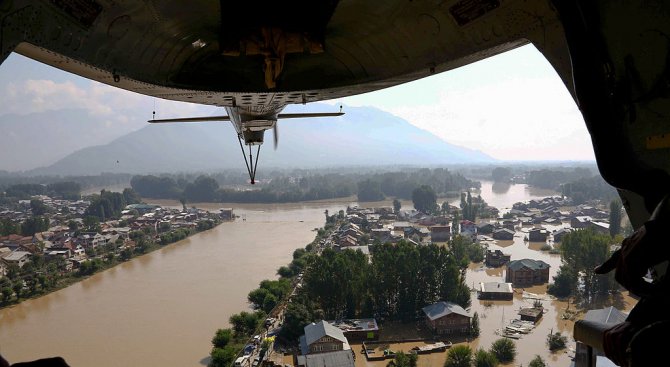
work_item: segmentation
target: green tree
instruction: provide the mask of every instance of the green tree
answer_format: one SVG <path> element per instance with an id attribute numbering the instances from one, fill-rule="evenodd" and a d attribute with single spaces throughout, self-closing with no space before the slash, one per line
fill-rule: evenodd
<path id="1" fill-rule="evenodd" d="M 30 204 L 31 211 L 34 217 L 35 216 L 41 216 L 47 213 L 48 209 L 48 207 L 41 200 L 37 199 L 31 199 Z"/>
<path id="2" fill-rule="evenodd" d="M 470 332 L 471 336 L 475 338 L 479 336 L 480 332 L 479 321 L 479 317 L 477 312 L 475 312 L 473 316 L 471 321 Z"/>
<path id="3" fill-rule="evenodd" d="M 121 216 L 121 212 L 126 206 L 125 196 L 121 193 L 102 190 L 99 195 L 93 195 L 90 201 L 89 207 L 86 210 L 84 215 L 97 217 L 102 222 L 113 218 L 117 218 Z"/>
<path id="4" fill-rule="evenodd" d="M 465 345 L 456 345 L 449 350 L 444 366 L 445 367 L 471 367 L 472 359 L 472 350 L 469 346 Z"/>
<path id="5" fill-rule="evenodd" d="M 548 286 L 548 293 L 557 297 L 562 298 L 570 296 L 576 288 L 578 283 L 578 279 L 577 275 L 574 270 L 565 264 L 561 265 L 557 273 L 553 278 L 554 282 Z"/>
<path id="6" fill-rule="evenodd" d="M 68 223 L 68 227 L 70 231 L 74 232 L 78 230 L 79 229 L 79 225 L 78 225 L 77 221 L 73 220 L 70 220 Z"/>
<path id="7" fill-rule="evenodd" d="M 100 219 L 96 216 L 92 216 L 88 215 L 90 216 L 85 216 L 83 220 L 84 227 L 87 229 L 85 230 L 97 232 L 100 228 Z"/>
<path id="8" fill-rule="evenodd" d="M 216 348 L 223 348 L 228 345 L 228 343 L 232 340 L 233 336 L 233 333 L 231 329 L 218 329 L 215 334 L 215 335 L 212 340 L 213 347 Z"/>
<path id="9" fill-rule="evenodd" d="M 289 278 L 293 277 L 295 275 L 291 269 L 287 266 L 281 266 L 277 271 L 277 275 L 281 276 L 279 277 Z"/>
<path id="10" fill-rule="evenodd" d="M 388 363 L 387 366 L 404 367 L 416 367 L 417 365 L 418 356 L 411 353 L 407 354 L 403 352 L 397 352 L 393 360 Z"/>
<path id="11" fill-rule="evenodd" d="M 609 229 L 610 235 L 613 238 L 621 232 L 622 226 L 621 228 L 622 212 L 622 205 L 621 200 L 615 199 L 610 202 L 610 208 L 609 221 L 610 225 Z"/>
<path id="12" fill-rule="evenodd" d="M 5 236 L 12 234 L 18 234 L 20 230 L 20 226 L 17 226 L 11 219 L 7 218 L 3 218 L 0 222 L 0 235 Z"/>
<path id="13" fill-rule="evenodd" d="M 589 303 L 597 293 L 607 293 L 613 285 L 608 276 L 597 276 L 594 271 L 595 267 L 603 263 L 610 256 L 610 236 L 599 234 L 590 229 L 578 230 L 565 235 L 561 243 L 561 248 L 562 262 L 576 273 L 581 286 L 578 289 L 583 300 Z"/>
<path id="14" fill-rule="evenodd" d="M 412 195 L 412 199 L 414 207 L 417 210 L 424 213 L 430 213 L 434 211 L 437 205 L 436 201 L 437 197 L 435 192 L 431 186 L 427 185 L 423 185 L 413 190 Z"/>
<path id="15" fill-rule="evenodd" d="M 441 214 L 444 215 L 448 215 L 449 213 L 449 203 L 445 201 L 441 205 Z"/>
<path id="16" fill-rule="evenodd" d="M 195 181 L 186 185 L 183 194 L 186 199 L 190 202 L 214 202 L 217 198 L 217 190 L 219 189 L 219 185 L 214 178 L 202 175 L 197 177 Z"/>
<path id="17" fill-rule="evenodd" d="M 510 168 L 506 167 L 497 167 L 492 170 L 492 172 L 491 177 L 494 182 L 508 182 L 512 175 Z"/>
<path id="18" fill-rule="evenodd" d="M 460 230 L 460 214 L 457 210 L 454 214 L 452 221 L 452 228 L 451 226 L 452 233 L 454 236 L 459 234 Z"/>
<path id="19" fill-rule="evenodd" d="M 507 363 L 513 361 L 516 355 L 516 348 L 515 344 L 511 339 L 505 338 L 500 338 L 493 343 L 491 347 L 490 352 L 502 363 Z"/>
<path id="20" fill-rule="evenodd" d="M 6 287 L 3 287 L 1 291 L 3 302 L 4 303 L 8 303 L 12 296 L 14 292 L 11 287 Z"/>
<path id="21" fill-rule="evenodd" d="M 304 334 L 304 327 L 312 321 L 312 317 L 307 307 L 306 308 L 303 304 L 291 302 L 287 307 L 284 317 L 284 323 L 280 332 L 280 335 L 287 340 L 296 340 L 300 335 Z"/>
<path id="22" fill-rule="evenodd" d="M 494 367 L 498 366 L 499 362 L 494 354 L 483 349 L 479 349 L 474 356 L 474 367 Z"/>
<path id="23" fill-rule="evenodd" d="M 131 188 L 125 188 L 122 193 L 126 205 L 134 204 L 138 204 L 141 203 L 141 198 L 139 194 Z"/>
<path id="24" fill-rule="evenodd" d="M 22 293 L 23 287 L 24 287 L 23 282 L 24 281 L 20 280 L 13 283 L 12 288 L 15 294 L 17 299 L 19 299 Z"/>
<path id="25" fill-rule="evenodd" d="M 542 358 L 538 355 L 536 355 L 533 360 L 532 359 L 528 366 L 529 367 L 546 367 L 546 364 Z"/>
<path id="26" fill-rule="evenodd" d="M 381 190 L 381 186 L 380 182 L 368 179 L 369 180 L 362 181 L 358 183 L 358 191 L 357 196 L 359 201 L 376 201 L 383 200 L 385 196 Z"/>
<path id="27" fill-rule="evenodd" d="M 37 233 L 45 231 L 49 228 L 49 220 L 45 217 L 39 216 L 35 216 L 27 219 L 21 224 L 21 231 L 22 235 L 27 236 L 32 236 Z"/>
<path id="28" fill-rule="evenodd" d="M 232 363 L 237 354 L 236 349 L 231 346 L 227 346 L 224 348 L 213 348 L 210 354 L 211 360 L 208 367 L 229 367 Z"/>
<path id="29" fill-rule="evenodd" d="M 393 200 L 393 203 L 394 213 L 398 214 L 401 208 L 401 201 L 396 198 L 396 199 Z"/>
<path id="30" fill-rule="evenodd" d="M 259 311 L 251 313 L 244 311 L 240 313 L 232 315 L 229 320 L 230 324 L 234 327 L 232 328 L 236 336 L 250 336 L 260 325 L 265 316 L 265 313 Z"/>
<path id="31" fill-rule="evenodd" d="M 560 334 L 562 333 L 558 332 L 557 333 L 553 333 L 548 335 L 547 338 L 547 344 L 551 352 L 552 351 L 553 352 L 557 350 L 564 349 L 566 346 L 567 341 L 567 337 Z"/>

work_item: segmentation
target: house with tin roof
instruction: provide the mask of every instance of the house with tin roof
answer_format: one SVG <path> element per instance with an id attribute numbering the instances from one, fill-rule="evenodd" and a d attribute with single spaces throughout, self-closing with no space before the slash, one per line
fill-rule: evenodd
<path id="1" fill-rule="evenodd" d="M 469 331 L 471 316 L 467 311 L 457 304 L 450 302 L 441 301 L 434 304 L 427 306 L 422 309 L 425 315 L 425 321 L 426 325 L 433 333 L 441 335 L 442 334 L 467 333 Z"/>
<path id="2" fill-rule="evenodd" d="M 549 271 L 550 265 L 541 260 L 524 259 L 510 261 L 507 265 L 506 281 L 517 287 L 522 286 L 529 286 L 547 283 L 549 280 Z"/>
<path id="3" fill-rule="evenodd" d="M 334 326 L 326 321 L 321 321 L 318 323 L 312 323 L 304 327 L 305 335 L 301 336 L 300 341 L 301 352 L 305 355 L 310 354 L 349 350 L 351 349 L 347 339 L 344 335 L 343 331 L 339 328 Z"/>
<path id="4" fill-rule="evenodd" d="M 30 252 L 24 251 L 14 251 L 7 254 L 6 253 L 2 259 L 7 265 L 16 265 L 21 268 L 29 261 L 31 256 Z"/>
<path id="5" fill-rule="evenodd" d="M 515 233 L 514 231 L 507 228 L 503 228 L 495 231 L 493 233 L 492 237 L 497 240 L 513 240 L 514 235 Z"/>
<path id="6" fill-rule="evenodd" d="M 625 321 L 628 315 L 625 313 L 614 307 L 611 306 L 606 308 L 594 310 L 588 310 L 584 316 L 584 320 L 592 321 L 602 323 L 602 324 L 613 325 L 619 324 Z"/>

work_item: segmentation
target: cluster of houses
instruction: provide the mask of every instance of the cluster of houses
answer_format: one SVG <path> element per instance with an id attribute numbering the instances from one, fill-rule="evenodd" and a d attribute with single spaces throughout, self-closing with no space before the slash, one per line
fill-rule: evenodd
<path id="1" fill-rule="evenodd" d="M 496 240 L 513 240 L 517 229 L 524 226 L 533 226 L 527 232 L 527 240 L 531 242 L 546 242 L 551 234 L 554 242 L 560 242 L 565 234 L 574 229 L 591 228 L 600 233 L 609 233 L 608 213 L 593 206 L 581 205 L 570 211 L 559 210 L 569 203 L 559 197 L 548 197 L 543 199 L 514 204 L 513 208 L 502 218 L 493 222 L 484 222 L 476 223 L 466 220 L 461 220 L 457 228 L 452 228 L 453 217 L 446 215 L 429 215 L 413 210 L 402 210 L 398 213 L 394 213 L 391 207 L 373 208 L 348 207 L 346 215 L 346 224 L 337 230 L 326 246 L 336 248 L 360 248 L 365 252 L 364 248 L 377 240 L 382 243 L 395 243 L 402 240 L 417 244 L 448 242 L 455 233 L 468 237 L 475 241 L 482 235 L 489 236 Z M 559 225 L 570 222 L 570 228 L 562 228 L 553 232 L 541 226 L 542 224 Z M 451 206 L 452 210 L 458 209 Z"/>
<path id="2" fill-rule="evenodd" d="M 365 208 L 352 207 L 347 208 L 346 221 L 324 244 L 324 246 L 339 249 L 359 249 L 368 254 L 367 246 L 377 241 L 381 243 L 396 243 L 402 240 L 418 245 L 431 243 L 448 242 L 452 237 L 454 232 L 451 225 L 453 217 L 445 215 L 429 215 L 413 210 L 402 210 L 396 214 L 391 207 L 371 208 Z M 461 220 L 457 231 L 460 235 L 470 237 L 474 242 L 477 238 L 478 226 L 469 220 Z"/>
<path id="3" fill-rule="evenodd" d="M 524 226 L 534 226 L 528 230 L 527 240 L 531 242 L 545 242 L 551 233 L 555 242 L 560 242 L 563 236 L 573 229 L 591 228 L 597 232 L 605 234 L 609 234 L 608 212 L 589 205 L 580 205 L 569 211 L 560 210 L 560 207 L 566 204 L 560 197 L 549 197 L 541 200 L 532 200 L 526 203 L 515 203 L 512 209 L 499 221 L 495 223 L 481 223 L 477 225 L 477 233 L 490 236 L 497 240 L 512 240 L 515 234 L 516 228 Z M 554 225 L 559 225 L 570 222 L 570 228 L 562 228 L 552 233 L 548 230 L 542 227 L 543 224 Z"/>
<path id="4" fill-rule="evenodd" d="M 162 233 L 180 228 L 195 228 L 200 220 L 216 217 L 223 220 L 235 218 L 232 209 L 222 209 L 215 214 L 194 208 L 185 211 L 174 209 L 163 208 L 157 205 L 137 204 L 128 205 L 123 211 L 120 219 L 100 223 L 100 230 L 96 232 L 81 231 L 70 227 L 70 222 L 77 223 L 78 228 L 84 228 L 83 215 L 90 202 L 83 200 L 73 201 L 52 199 L 44 195 L 36 198 L 40 200 L 49 208 L 49 218 L 50 226 L 47 231 L 37 233 L 33 236 L 23 236 L 15 234 L 0 237 L 0 277 L 5 276 L 10 266 L 15 265 L 21 268 L 35 255 L 41 254 L 49 258 L 59 257 L 65 260 L 61 272 L 69 272 L 78 268 L 81 263 L 88 260 L 87 250 L 102 248 L 108 249 L 107 245 L 113 245 L 114 252 L 129 248 L 133 248 L 136 244 L 131 237 L 133 231 L 144 231 L 156 236 Z M 18 223 L 30 217 L 30 200 L 18 202 L 20 210 L 2 210 L 0 217 Z"/>
<path id="5" fill-rule="evenodd" d="M 380 331 L 376 319 L 357 319 L 355 320 L 321 321 L 317 323 L 312 323 L 304 327 L 304 335 L 300 337 L 299 343 L 300 347 L 300 354 L 297 358 L 297 366 L 308 367 L 321 367 L 325 366 L 346 367 L 354 367 L 356 356 L 349 343 L 354 342 L 369 342 L 378 340 Z M 464 334 L 470 331 L 472 316 L 460 306 L 450 302 L 441 301 L 423 308 L 424 318 L 424 325 L 435 335 L 441 335 Z"/>

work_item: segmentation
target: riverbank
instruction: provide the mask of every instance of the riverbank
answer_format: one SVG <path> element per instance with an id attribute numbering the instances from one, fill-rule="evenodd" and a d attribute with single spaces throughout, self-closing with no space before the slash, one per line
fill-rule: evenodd
<path id="1" fill-rule="evenodd" d="M 8 298 L 3 291 L 3 298 L 0 302 L 0 309 L 16 306 L 28 300 L 34 300 L 65 288 L 82 281 L 96 274 L 112 268 L 123 263 L 165 247 L 196 234 L 210 230 L 223 222 L 219 219 L 213 216 L 207 218 L 208 224 L 195 226 L 189 229 L 178 229 L 157 233 L 152 239 L 136 238 L 132 246 L 125 244 L 121 246 L 105 247 L 96 251 L 88 252 L 86 258 L 78 262 L 79 267 L 68 272 L 60 271 L 43 275 L 40 270 L 35 270 L 35 274 L 26 274 L 14 279 L 7 277 L 12 284 L 19 284 L 23 283 L 21 288 L 16 287 L 12 288 L 14 299 Z M 40 263 L 51 261 L 56 266 L 57 261 L 53 259 L 49 260 L 41 259 Z M 8 281 L 3 278 L 3 282 Z"/>
<path id="2" fill-rule="evenodd" d="M 247 294 L 264 279 L 276 279 L 276 269 L 292 261 L 292 251 L 311 242 L 315 236 L 313 229 L 323 226 L 325 209 L 334 214 L 347 205 L 313 205 L 302 208 L 267 210 L 249 210 L 235 207 L 236 213 L 246 217 L 246 221 L 239 220 L 223 223 L 214 228 L 98 273 L 59 291 L 0 310 L 0 345 L 3 354 L 11 363 L 59 355 L 73 366 L 114 366 L 159 365 L 167 367 L 202 366 L 207 364 L 213 334 L 218 327 L 228 327 L 230 316 L 243 310 L 250 311 Z"/>

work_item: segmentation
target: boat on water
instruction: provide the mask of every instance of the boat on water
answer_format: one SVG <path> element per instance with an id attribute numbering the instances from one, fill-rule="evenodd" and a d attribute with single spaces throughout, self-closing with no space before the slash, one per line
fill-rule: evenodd
<path id="1" fill-rule="evenodd" d="M 519 339 L 524 335 L 518 332 L 515 332 L 505 329 L 496 329 L 494 334 L 504 337 L 512 339 Z"/>
<path id="2" fill-rule="evenodd" d="M 520 339 L 522 336 L 522 334 L 518 333 L 503 333 L 502 337 L 513 339 Z"/>
<path id="3" fill-rule="evenodd" d="M 411 349 L 409 353 L 422 354 L 437 352 L 442 352 L 451 347 L 453 343 L 449 342 L 438 342 L 436 343 L 430 344 L 423 346 L 416 346 Z"/>
<path id="4" fill-rule="evenodd" d="M 528 334 L 530 331 L 530 330 L 526 328 L 515 327 L 513 326 L 509 325 L 505 327 L 505 332 L 514 333 L 524 334 Z"/>

